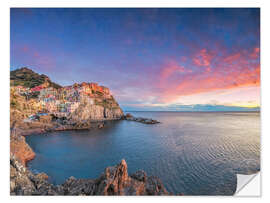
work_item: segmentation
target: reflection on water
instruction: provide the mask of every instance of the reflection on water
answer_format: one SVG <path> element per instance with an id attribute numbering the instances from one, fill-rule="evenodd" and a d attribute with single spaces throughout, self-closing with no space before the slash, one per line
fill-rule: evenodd
<path id="1" fill-rule="evenodd" d="M 44 135 L 35 135 L 26 137 L 27 141 L 36 153 L 36 158 L 28 164 L 32 170 L 47 173 L 53 183 L 61 183 L 67 178 L 71 176 L 78 178 L 97 178 L 107 166 L 116 165 L 123 157 L 127 161 L 130 174 L 139 169 L 145 170 L 148 175 L 158 176 L 169 191 L 175 194 L 180 193 L 187 195 L 202 195 L 233 194 L 236 188 L 236 177 L 235 173 L 250 174 L 260 170 L 260 113 L 198 113 L 176 112 L 132 112 L 135 116 L 150 117 L 163 123 L 155 125 L 147 125 L 135 122 L 125 121 L 109 122 L 104 129 L 88 131 L 77 131 L 55 132 Z"/>

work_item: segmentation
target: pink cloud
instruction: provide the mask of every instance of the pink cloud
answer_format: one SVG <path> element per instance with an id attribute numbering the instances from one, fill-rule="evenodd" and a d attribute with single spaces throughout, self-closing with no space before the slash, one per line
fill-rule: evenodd
<path id="1" fill-rule="evenodd" d="M 42 70 L 49 71 L 47 70 L 52 70 L 53 67 L 55 67 L 55 60 L 53 56 L 49 53 L 44 51 L 45 50 L 38 49 L 34 47 L 32 47 L 28 45 L 17 45 L 13 47 L 13 57 L 19 58 L 21 62 L 22 63 L 26 65 L 24 66 L 34 66 Z"/>
<path id="2" fill-rule="evenodd" d="M 215 54 L 211 53 L 205 49 L 201 49 L 203 50 L 199 50 L 201 51 L 193 57 L 193 63 L 198 66 L 203 66 L 208 67 L 211 63 L 211 62 L 214 57 L 214 55 Z"/>
<path id="3" fill-rule="evenodd" d="M 196 65 L 205 67 L 204 71 L 200 72 L 193 72 L 195 73 L 184 71 L 190 74 L 179 75 L 175 79 L 176 73 L 186 70 L 184 67 L 175 65 L 176 63 L 171 62 L 172 65 L 168 65 L 161 70 L 160 75 L 160 80 L 159 87 L 163 90 L 160 94 L 160 102 L 170 102 L 179 97 L 179 96 L 183 96 L 223 89 L 230 89 L 239 87 L 254 86 L 260 86 L 260 66 L 259 62 L 251 62 L 253 52 L 258 54 L 259 49 L 255 49 L 250 53 L 239 53 L 233 54 L 223 57 L 215 58 L 216 56 L 210 54 L 204 49 L 199 52 L 199 55 L 195 55 L 192 60 Z M 219 61 L 211 65 L 211 60 Z M 198 59 L 198 56 L 202 58 Z"/>
<path id="4" fill-rule="evenodd" d="M 173 61 L 169 62 L 168 66 L 164 67 L 161 72 L 161 77 L 163 80 L 168 78 L 169 77 L 173 74 L 178 73 L 183 73 L 192 71 L 185 68 L 186 67 L 177 64 Z"/>
<path id="5" fill-rule="evenodd" d="M 230 55 L 224 58 L 224 62 L 227 63 L 231 63 L 237 60 L 239 60 L 240 56 L 241 58 L 241 53 L 235 53 L 237 54 Z"/>

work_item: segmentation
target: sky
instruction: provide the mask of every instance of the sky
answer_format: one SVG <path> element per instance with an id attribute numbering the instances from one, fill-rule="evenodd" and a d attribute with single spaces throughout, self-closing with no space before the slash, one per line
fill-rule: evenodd
<path id="1" fill-rule="evenodd" d="M 256 8 L 234 8 L 228 9 L 216 8 L 208 9 L 204 8 L 146 9 L 113 9 L 89 8 L 79 9 L 11 8 L 10 41 L 10 60 L 11 70 L 17 69 L 21 67 L 28 67 L 36 72 L 48 75 L 52 81 L 64 86 L 82 82 L 95 82 L 108 87 L 122 108 L 127 111 L 135 110 L 152 111 L 234 111 L 258 110 L 260 106 L 260 10 Z"/>

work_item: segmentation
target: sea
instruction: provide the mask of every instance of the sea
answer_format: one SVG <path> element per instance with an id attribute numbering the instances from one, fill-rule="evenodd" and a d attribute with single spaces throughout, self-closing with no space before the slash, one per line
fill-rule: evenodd
<path id="1" fill-rule="evenodd" d="M 71 176 L 78 178 L 98 178 L 106 167 L 117 165 L 123 158 L 127 162 L 129 175 L 139 170 L 144 170 L 148 176 L 158 176 L 168 191 L 173 194 L 178 195 L 231 195 L 235 193 L 237 180 L 236 174 L 252 174 L 260 171 L 260 112 L 128 112 L 137 117 L 151 118 L 162 122 L 159 124 L 149 125 L 132 121 L 107 121 L 104 128 L 87 131 L 65 131 L 36 134 L 26 137 L 26 141 L 36 153 L 36 157 L 28 163 L 29 169 L 36 173 L 41 172 L 48 174 L 50 183 L 60 184 Z"/>

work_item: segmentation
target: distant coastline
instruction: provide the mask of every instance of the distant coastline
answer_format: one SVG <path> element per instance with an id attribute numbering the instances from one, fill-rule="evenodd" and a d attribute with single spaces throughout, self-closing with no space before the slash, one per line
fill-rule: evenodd
<path id="1" fill-rule="evenodd" d="M 246 111 L 248 110 L 238 111 L 167 111 L 169 110 L 164 111 L 156 110 L 144 110 L 146 111 L 140 110 L 124 110 L 122 111 L 126 113 L 129 112 L 170 112 L 185 113 L 212 113 L 210 112 L 217 113 L 221 112 L 226 113 L 226 112 L 233 113 L 259 113 L 262 111 L 260 110 L 254 110 Z"/>

